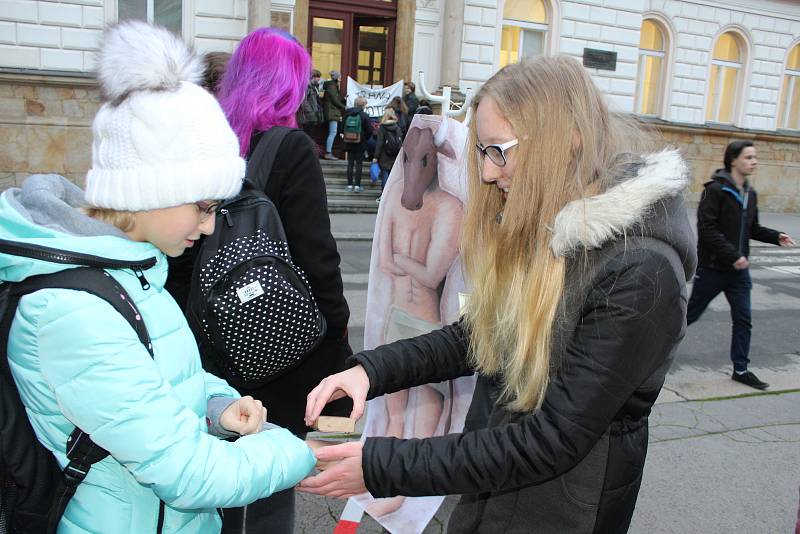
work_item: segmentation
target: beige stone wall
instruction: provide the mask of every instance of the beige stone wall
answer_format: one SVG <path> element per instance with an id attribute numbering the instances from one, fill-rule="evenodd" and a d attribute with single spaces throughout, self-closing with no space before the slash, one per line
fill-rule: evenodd
<path id="1" fill-rule="evenodd" d="M 726 145 L 734 140 L 747 139 L 752 140 L 757 151 L 758 167 L 751 179 L 752 186 L 759 192 L 759 209 L 763 211 L 800 213 L 800 136 L 794 136 L 770 134 L 752 134 L 705 128 L 693 128 L 671 126 L 658 127 L 667 142 L 681 149 L 692 167 L 693 180 L 687 197 L 691 205 L 696 205 L 704 184 L 708 180 L 714 170 L 723 167 L 723 156 Z"/>
<path id="2" fill-rule="evenodd" d="M 59 173 L 83 187 L 86 172 L 91 164 L 91 122 L 100 104 L 99 92 L 93 80 L 77 78 L 49 78 L 17 75 L 13 77 L 0 74 L 0 191 L 19 184 L 31 173 Z M 752 139 L 758 151 L 759 166 L 751 181 L 759 193 L 759 208 L 764 211 L 800 213 L 800 135 L 794 136 L 760 133 L 737 132 L 699 127 L 689 127 L 663 124 L 656 126 L 666 142 L 681 149 L 692 167 L 693 179 L 687 198 L 692 206 L 696 204 L 704 183 L 715 169 L 721 167 L 724 148 L 731 140 Z"/>
<path id="3" fill-rule="evenodd" d="M 44 79 L 40 77 L 27 79 L 22 76 L 0 78 L 0 190 L 19 184 L 31 173 L 57 173 L 65 176 L 82 186 L 91 161 L 91 121 L 99 106 L 99 93 L 93 81 L 78 78 L 68 79 L 64 78 Z"/>

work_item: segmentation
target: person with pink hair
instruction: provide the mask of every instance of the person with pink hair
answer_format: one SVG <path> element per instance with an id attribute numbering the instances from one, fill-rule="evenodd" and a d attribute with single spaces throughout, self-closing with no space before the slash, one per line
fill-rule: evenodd
<path id="1" fill-rule="evenodd" d="M 320 345 L 298 366 L 262 387 L 239 391 L 261 401 L 267 409 L 269 421 L 286 428 L 302 439 L 308 430 L 304 422 L 306 396 L 323 377 L 345 369 L 345 359 L 352 354 L 347 337 L 349 309 L 343 293 L 339 254 L 330 227 L 325 185 L 314 141 L 302 130 L 297 128 L 296 115 L 304 99 L 311 65 L 309 53 L 290 34 L 271 28 L 261 28 L 253 31 L 240 42 L 229 63 L 221 83 L 218 99 L 240 143 L 240 154 L 248 160 L 261 141 L 271 141 L 262 134 L 275 127 L 292 128 L 282 139 L 272 169 L 257 169 L 266 194 L 275 205 L 283 223 L 293 260 L 307 275 L 314 296 L 327 324 L 327 333 Z M 290 489 L 249 505 L 245 517 L 247 531 L 279 533 L 294 531 L 294 492 Z M 335 415 L 350 415 L 351 403 L 346 401 L 328 413 Z M 236 514 L 227 512 L 223 532 L 231 532 Z M 203 361 L 207 369 L 216 368 L 212 361 Z M 226 375 L 220 369 L 214 369 L 221 377 Z M 252 160 L 248 165 L 259 165 L 260 161 Z"/>

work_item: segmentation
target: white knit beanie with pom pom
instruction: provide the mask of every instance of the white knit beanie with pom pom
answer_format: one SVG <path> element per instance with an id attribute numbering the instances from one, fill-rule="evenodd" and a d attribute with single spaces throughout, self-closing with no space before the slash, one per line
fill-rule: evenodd
<path id="1" fill-rule="evenodd" d="M 240 190 L 245 172 L 245 162 L 239 155 L 239 143 L 216 99 L 196 84 L 202 73 L 200 61 L 184 42 L 166 30 L 137 21 L 128 21 L 107 29 L 99 54 L 97 75 L 103 95 L 109 100 L 99 110 L 93 122 L 92 167 L 87 174 L 85 199 L 91 206 L 124 211 L 141 211 L 171 207 L 203 200 L 218 200 L 235 196 Z"/>

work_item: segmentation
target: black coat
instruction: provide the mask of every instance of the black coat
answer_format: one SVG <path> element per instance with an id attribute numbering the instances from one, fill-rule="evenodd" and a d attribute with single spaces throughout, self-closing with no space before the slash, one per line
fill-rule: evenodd
<path id="1" fill-rule="evenodd" d="M 275 205 L 283 223 L 293 260 L 307 275 L 317 304 L 327 323 L 327 334 L 320 346 L 298 367 L 260 388 L 238 390 L 244 395 L 251 395 L 263 402 L 268 411 L 268 421 L 285 427 L 298 434 L 307 431 L 304 422 L 306 396 L 323 378 L 344 369 L 346 358 L 352 354 L 347 337 L 347 328 L 350 312 L 343 293 L 339 253 L 331 232 L 325 184 L 313 140 L 301 130 L 295 130 L 287 135 L 281 145 L 271 171 L 265 192 Z M 332 405 L 327 414 L 349 415 L 351 407 L 348 402 Z M 260 133 L 253 136 L 250 149 L 251 155 L 261 137 Z"/>
<path id="2" fill-rule="evenodd" d="M 339 82 L 336 80 L 328 80 L 323 85 L 324 96 L 322 101 L 323 105 L 324 121 L 340 121 L 345 108 L 345 99 L 340 95 Z"/>
<path id="3" fill-rule="evenodd" d="M 400 144 L 402 144 L 402 132 L 395 121 L 381 124 L 378 131 L 377 140 L 374 158 L 378 160 L 379 165 L 383 170 L 387 171 L 391 170 L 398 154 L 391 155 L 385 152 L 385 143 L 387 135 L 394 135 L 398 137 Z"/>
<path id="4" fill-rule="evenodd" d="M 685 329 L 686 283 L 695 269 L 694 240 L 679 191 L 689 182 L 685 177 L 677 182 L 670 199 L 643 207 L 651 217 L 630 231 L 630 239 L 616 238 L 597 249 L 579 250 L 568 256 L 565 293 L 553 334 L 553 372 L 540 409 L 528 413 L 511 412 L 498 402 L 501 378 L 480 375 L 463 433 L 421 440 L 369 437 L 364 444 L 362 465 L 367 488 L 374 497 L 463 494 L 451 516 L 448 531 L 459 533 L 626 533 L 638 495 L 648 443 L 647 419 Z M 469 333 L 461 322 L 433 332 L 355 355 L 349 362 L 363 366 L 370 380 L 369 398 L 413 386 L 451 379 L 474 372 L 467 357 Z M 606 215 L 619 200 L 609 197 Z M 582 205 L 572 212 L 582 218 Z"/>
<path id="5" fill-rule="evenodd" d="M 403 97 L 407 107 L 409 116 L 412 117 L 416 112 L 419 106 L 419 102 L 415 93 L 411 92 Z"/>
<path id="6" fill-rule="evenodd" d="M 723 271 L 732 271 L 734 263 L 742 256 L 749 257 L 749 239 L 753 239 L 772 244 L 778 244 L 779 231 L 761 226 L 759 222 L 756 191 L 746 182 L 742 192 L 739 192 L 731 175 L 723 169 L 718 169 L 712 176 L 711 180 L 705 184 L 697 212 L 698 244 L 699 265 L 705 268 Z"/>

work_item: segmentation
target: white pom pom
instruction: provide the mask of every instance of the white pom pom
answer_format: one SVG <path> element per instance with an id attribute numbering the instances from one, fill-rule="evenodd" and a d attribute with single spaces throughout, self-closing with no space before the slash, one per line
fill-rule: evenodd
<path id="1" fill-rule="evenodd" d="M 107 29 L 99 52 L 97 77 L 104 95 L 112 101 L 122 98 L 134 91 L 149 90 L 168 90 L 177 88 L 182 81 L 197 83 L 202 77 L 202 65 L 195 53 L 178 37 L 163 28 L 151 25 L 141 21 L 130 20 L 121 23 Z"/>

